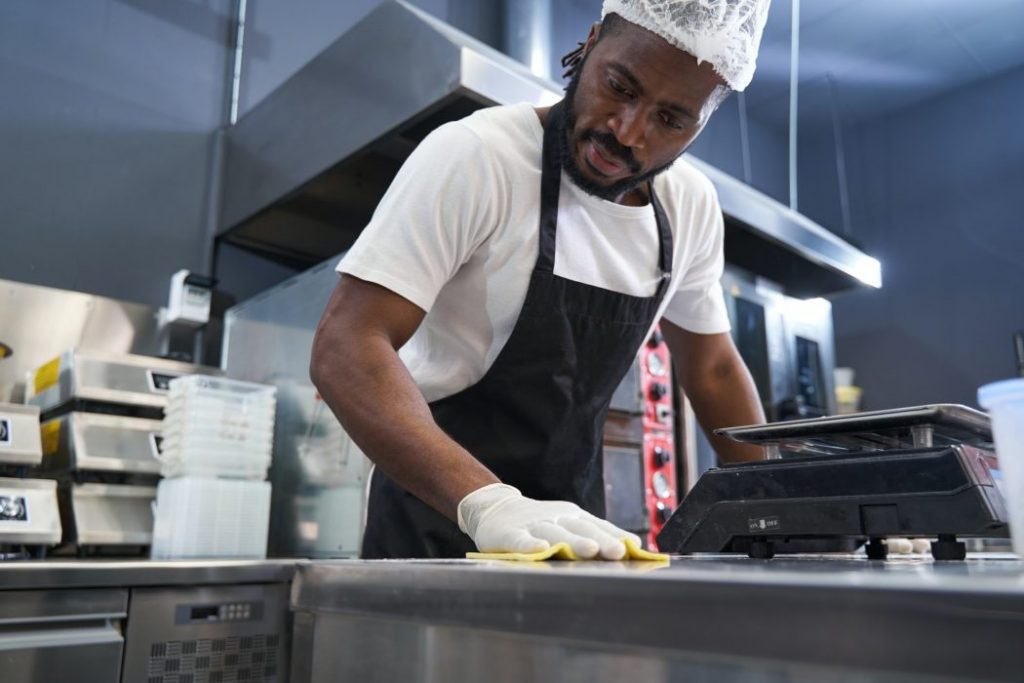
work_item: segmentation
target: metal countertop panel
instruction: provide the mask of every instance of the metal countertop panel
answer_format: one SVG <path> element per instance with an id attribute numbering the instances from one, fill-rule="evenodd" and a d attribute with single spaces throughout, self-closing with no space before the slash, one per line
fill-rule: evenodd
<path id="1" fill-rule="evenodd" d="M 523 564 L 452 562 L 316 562 L 300 567 L 292 590 L 296 611 L 331 618 L 359 618 L 490 631 L 526 637 L 598 644 L 602 647 L 647 648 L 677 656 L 687 652 L 715 657 L 742 658 L 854 670 L 874 670 L 893 674 L 963 680 L 1020 681 L 1020 646 L 1024 641 L 1024 563 L 1015 559 L 978 559 L 938 564 L 922 559 L 897 559 L 878 564 L 864 559 L 787 558 L 764 561 L 744 558 L 702 557 L 675 559 L 667 566 L 597 563 Z"/>
<path id="2" fill-rule="evenodd" d="M 239 561 L 163 561 L 75 560 L 69 561 L 45 560 L 41 561 L 16 561 L 0 563 L 0 591 L 32 589 L 203 585 L 208 584 L 285 583 L 292 581 L 297 564 L 295 560 Z"/>

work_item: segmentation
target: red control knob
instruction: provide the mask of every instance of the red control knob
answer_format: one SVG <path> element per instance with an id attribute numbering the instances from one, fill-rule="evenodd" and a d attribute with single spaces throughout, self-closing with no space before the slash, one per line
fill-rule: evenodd
<path id="1" fill-rule="evenodd" d="M 655 515 L 661 524 L 665 524 L 671 516 L 672 512 L 665 503 L 659 501 L 656 505 L 656 510 Z"/>

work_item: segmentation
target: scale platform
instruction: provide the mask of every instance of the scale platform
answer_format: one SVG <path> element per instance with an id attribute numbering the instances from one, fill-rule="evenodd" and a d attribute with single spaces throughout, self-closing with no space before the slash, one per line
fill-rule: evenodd
<path id="1" fill-rule="evenodd" d="M 885 537 L 931 537 L 934 559 L 964 559 L 966 548 L 956 537 L 1004 537 L 1008 534 L 998 461 L 994 452 L 988 415 L 964 406 L 944 404 L 717 430 L 722 435 L 766 447 L 767 460 L 718 467 L 705 472 L 657 536 L 660 550 L 678 553 L 745 553 L 752 557 L 768 558 L 777 553 L 812 552 L 850 552 L 866 542 L 869 557 L 882 560 L 886 554 Z"/>

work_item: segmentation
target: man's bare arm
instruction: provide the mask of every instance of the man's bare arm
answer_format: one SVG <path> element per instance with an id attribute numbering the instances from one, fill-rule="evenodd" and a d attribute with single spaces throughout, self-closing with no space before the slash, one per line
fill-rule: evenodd
<path id="1" fill-rule="evenodd" d="M 398 484 L 454 521 L 459 500 L 474 490 L 499 481 L 492 473 L 438 427 L 424 398 L 397 353 L 421 324 L 426 313 L 411 302 L 383 287 L 344 274 L 333 293 L 317 330 L 313 345 L 310 375 L 319 392 L 347 432 L 374 463 Z"/>
<path id="2" fill-rule="evenodd" d="M 667 344 L 675 362 L 682 388 L 692 405 L 697 418 L 716 452 L 725 463 L 763 459 L 764 455 L 760 447 L 736 442 L 713 434 L 713 430 L 722 427 L 763 423 L 765 418 L 754 382 L 728 333 L 705 335 L 687 331 L 663 319 L 660 325 Z"/>

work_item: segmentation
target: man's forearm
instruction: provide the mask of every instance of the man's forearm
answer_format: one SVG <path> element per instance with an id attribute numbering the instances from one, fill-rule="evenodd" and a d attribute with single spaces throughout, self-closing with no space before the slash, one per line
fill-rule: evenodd
<path id="1" fill-rule="evenodd" d="M 763 459 L 763 448 L 749 444 L 744 444 L 713 434 L 715 428 L 764 423 L 765 419 L 762 407 L 754 384 L 745 366 L 737 358 L 736 362 L 728 363 L 705 375 L 693 378 L 685 388 L 696 415 L 715 451 L 724 462 L 738 462 Z"/>
<path id="2" fill-rule="evenodd" d="M 386 337 L 371 336 L 355 343 L 321 331 L 314 345 L 311 373 L 321 395 L 351 437 L 377 466 L 397 483 L 454 521 L 458 503 L 467 494 L 481 487 L 499 481 L 492 473 L 437 426 L 421 393 Z"/>

